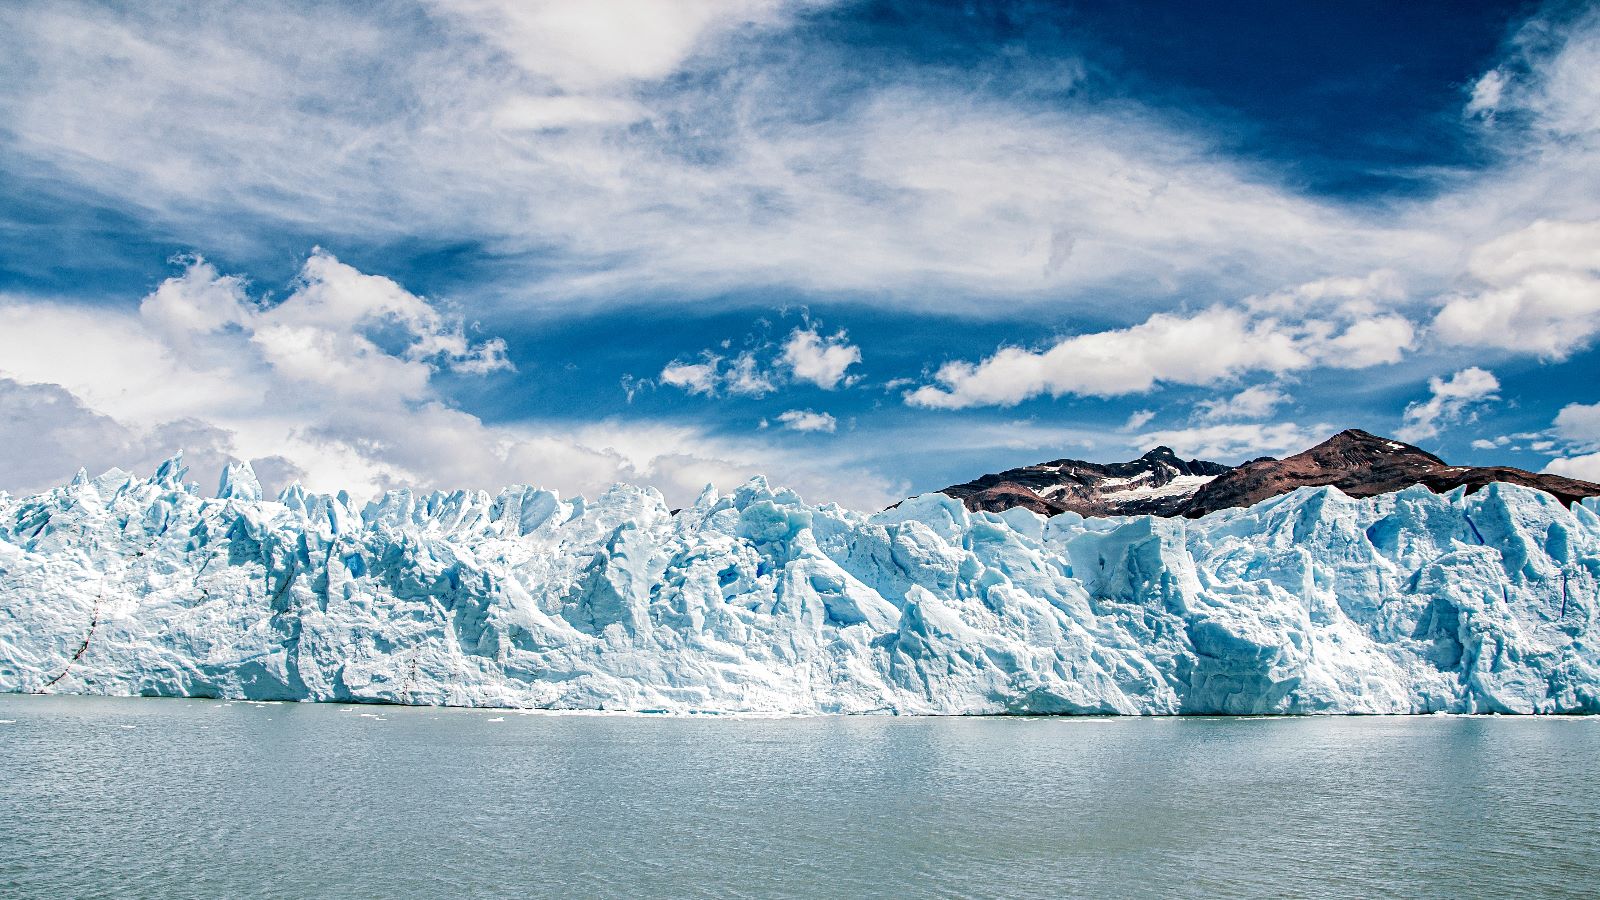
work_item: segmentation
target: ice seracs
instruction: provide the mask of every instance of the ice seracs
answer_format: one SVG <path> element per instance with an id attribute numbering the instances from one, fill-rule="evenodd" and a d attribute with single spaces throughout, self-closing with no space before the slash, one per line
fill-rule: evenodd
<path id="1" fill-rule="evenodd" d="M 769 713 L 1255 713 L 1600 712 L 1600 652 L 1593 620 L 1600 577 L 1600 505 L 1593 498 L 1571 507 L 1540 491 L 1507 484 L 1436 494 L 1422 487 L 1356 500 L 1331 487 L 1309 488 L 1197 519 L 972 512 L 951 496 L 928 494 L 873 515 L 813 504 L 757 478 L 726 496 L 709 489 L 675 516 L 654 489 L 618 486 L 590 501 L 519 485 L 498 492 L 388 493 L 355 510 L 349 498 L 290 487 L 268 501 L 246 465 L 230 466 L 211 499 L 186 482 L 180 458 L 145 479 L 116 470 L 29 498 L 0 497 L 0 688 L 10 690 L 680 712 Z"/>

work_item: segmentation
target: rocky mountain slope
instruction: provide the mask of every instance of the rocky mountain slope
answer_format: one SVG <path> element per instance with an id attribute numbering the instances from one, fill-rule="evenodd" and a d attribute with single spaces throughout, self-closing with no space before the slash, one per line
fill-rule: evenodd
<path id="1" fill-rule="evenodd" d="M 1281 460 L 1263 459 L 1247 463 L 1202 486 L 1182 508 L 1182 514 L 1193 517 L 1226 508 L 1247 506 L 1301 487 L 1333 485 L 1349 496 L 1368 497 L 1420 484 L 1437 493 L 1465 486 L 1469 494 L 1493 482 L 1512 483 L 1545 491 L 1565 503 L 1600 494 L 1600 485 L 1555 475 L 1534 473 L 1511 467 L 1455 467 L 1412 445 L 1353 429 L 1340 433 L 1313 448 Z"/>
<path id="2" fill-rule="evenodd" d="M 943 489 L 942 493 L 959 499 L 972 511 L 999 511 L 1019 506 L 1046 515 L 1069 511 L 1088 516 L 1140 514 L 1197 517 L 1222 509 L 1247 506 L 1301 487 L 1334 486 L 1349 496 L 1368 497 L 1420 484 L 1438 494 L 1464 485 L 1470 493 L 1496 481 L 1540 489 L 1566 503 L 1600 494 L 1600 484 L 1508 467 L 1455 467 L 1417 447 L 1351 428 L 1304 452 L 1280 460 L 1266 457 L 1235 467 L 1197 460 L 1181 461 L 1169 448 L 1159 447 L 1132 462 L 1107 464 L 1062 460 L 1014 469 Z"/>
<path id="3" fill-rule="evenodd" d="M 1201 486 L 1231 470 L 1228 466 L 1213 462 L 1179 459 L 1169 447 L 1157 447 L 1138 459 L 1122 463 L 1098 464 L 1069 458 L 1008 470 L 942 489 L 941 493 L 960 499 L 969 510 L 998 512 L 1018 506 L 1046 516 L 1069 511 L 1086 516 L 1123 515 L 1176 515 Z"/>
<path id="4" fill-rule="evenodd" d="M 1600 712 L 1600 499 L 1569 507 L 1548 494 L 1499 482 L 1470 495 L 1416 487 L 1359 500 L 1331 487 L 1307 488 L 1199 519 L 1042 517 L 1023 509 L 977 513 L 938 493 L 872 515 L 814 505 L 756 479 L 726 497 L 709 490 L 675 516 L 655 491 L 621 485 L 590 501 L 517 485 L 499 492 L 389 493 L 357 510 L 346 498 L 290 489 L 267 501 L 247 467 L 230 468 L 216 497 L 204 497 L 174 459 L 148 479 L 116 470 L 28 498 L 0 497 L 0 690 L 714 713 L 1243 713 Z"/>

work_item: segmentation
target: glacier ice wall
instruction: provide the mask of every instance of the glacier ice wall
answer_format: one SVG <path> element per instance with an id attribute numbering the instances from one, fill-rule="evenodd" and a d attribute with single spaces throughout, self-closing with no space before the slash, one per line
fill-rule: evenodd
<path id="1" fill-rule="evenodd" d="M 622 710 L 802 713 L 1360 713 L 1600 711 L 1600 652 L 1594 618 L 1600 573 L 1600 504 L 1566 507 L 1541 492 L 1497 483 L 1471 496 L 1414 489 L 1358 501 L 1330 488 L 1310 489 L 1196 520 L 971 513 L 944 495 L 925 495 L 873 516 L 804 502 L 757 479 L 724 497 L 711 490 L 674 515 L 655 490 L 618 486 L 590 502 L 518 485 L 497 494 L 391 492 L 356 511 L 347 497 L 308 494 L 295 485 L 270 502 L 246 467 L 229 467 L 216 498 L 203 497 L 174 458 L 147 480 L 116 470 L 25 499 L 0 496 L 0 690 Z"/>

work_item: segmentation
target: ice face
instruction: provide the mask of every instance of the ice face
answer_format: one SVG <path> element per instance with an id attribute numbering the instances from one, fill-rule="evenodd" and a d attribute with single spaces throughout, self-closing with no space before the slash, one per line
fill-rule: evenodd
<path id="1" fill-rule="evenodd" d="M 1358 501 L 1330 488 L 1309 489 L 1196 520 L 972 513 L 945 495 L 924 495 L 872 516 L 802 500 L 757 478 L 725 497 L 710 489 L 674 516 L 654 490 L 619 485 L 591 502 L 519 485 L 490 494 L 391 492 L 354 511 L 347 497 L 308 493 L 296 485 L 267 501 L 248 466 L 229 466 L 216 498 L 200 497 L 175 458 L 147 480 L 116 470 L 25 499 L 0 495 L 0 690 L 596 709 L 787 713 L 1364 713 L 1600 711 L 1600 655 L 1594 620 L 1600 573 L 1600 503 L 1566 507 L 1539 491 L 1495 484 L 1471 496 L 1414 489 Z"/>

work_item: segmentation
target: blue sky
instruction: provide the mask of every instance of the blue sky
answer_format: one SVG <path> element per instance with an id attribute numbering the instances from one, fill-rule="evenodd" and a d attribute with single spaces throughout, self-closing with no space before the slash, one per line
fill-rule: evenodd
<path id="1" fill-rule="evenodd" d="M 1123 460 L 1158 443 L 1225 462 L 1294 452 L 1346 426 L 1401 436 L 1457 462 L 1511 464 L 1600 479 L 1600 16 L 1586 4 L 974 3 L 687 0 L 433 0 L 355 5 L 13 3 L 0 13 L 0 490 L 36 491 L 84 467 L 146 469 L 179 446 L 206 482 L 228 457 L 252 460 L 271 488 L 297 477 L 314 489 L 487 488 L 522 481 L 590 494 L 617 480 L 651 483 L 683 503 L 708 481 L 727 489 L 758 471 L 813 498 L 869 508 L 999 468 L 1063 456 Z"/>

